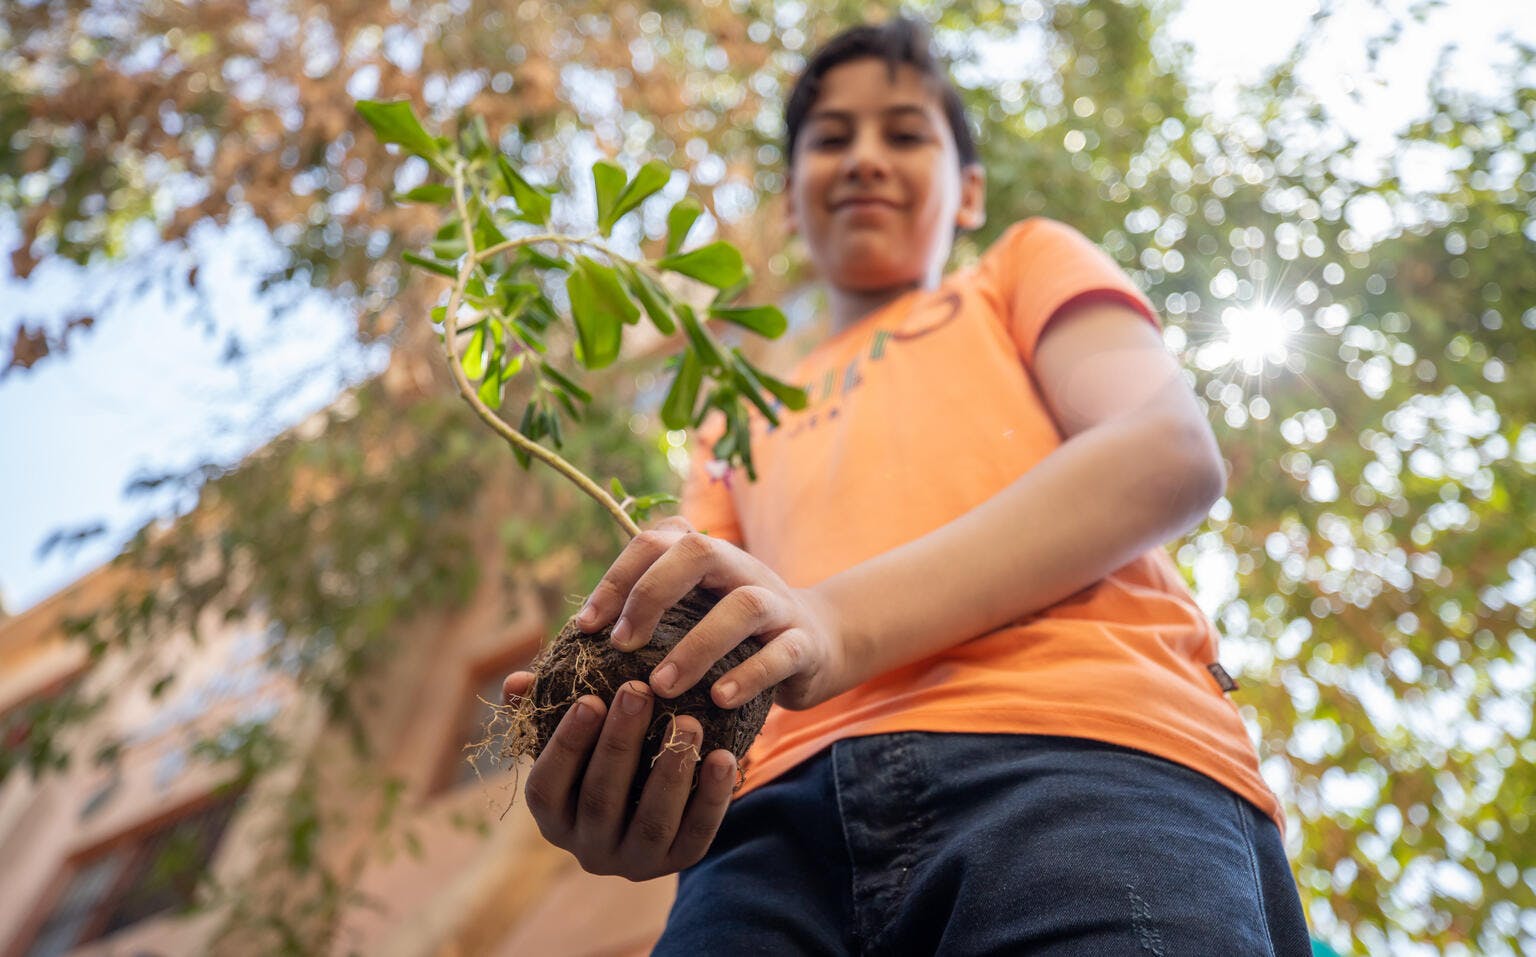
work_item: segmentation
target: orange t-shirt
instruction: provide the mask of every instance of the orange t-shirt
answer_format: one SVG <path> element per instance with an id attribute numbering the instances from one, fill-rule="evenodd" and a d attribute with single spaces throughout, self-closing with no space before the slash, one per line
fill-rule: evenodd
<path id="1" fill-rule="evenodd" d="M 1113 261 L 1072 227 L 1034 217 L 1011 227 L 974 266 L 952 272 L 936 289 L 910 292 L 814 347 L 787 378 L 808 388 L 808 407 L 797 413 L 781 408 L 778 428 L 756 415 L 751 438 L 758 481 L 713 460 L 709 451 L 723 426 L 718 412 L 700 431 L 680 509 L 694 526 L 743 547 L 795 587 L 807 587 L 944 525 L 986 501 L 1055 450 L 1063 440 L 1029 373 L 1042 330 L 1063 305 L 1086 293 L 1116 295 L 1157 326 L 1152 305 Z M 743 793 L 785 772 L 841 738 L 898 731 L 1046 734 L 1089 738 L 1150 752 L 1204 773 L 1257 805 L 1284 826 L 1279 804 L 1260 776 L 1256 754 L 1236 709 L 1206 666 L 1217 661 L 1217 633 L 1186 587 L 1165 548 L 1158 547 L 1052 607 L 870 680 L 812 709 L 793 711 L 774 707 L 750 754 Z"/>

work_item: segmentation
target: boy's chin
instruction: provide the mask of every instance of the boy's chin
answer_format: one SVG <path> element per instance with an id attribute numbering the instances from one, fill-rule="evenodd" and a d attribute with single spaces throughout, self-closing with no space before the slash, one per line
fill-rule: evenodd
<path id="1" fill-rule="evenodd" d="M 912 274 L 910 270 L 876 260 L 864 259 L 853 259 L 833 264 L 823 273 L 827 282 L 842 290 L 861 293 L 873 293 L 900 287 L 909 288 L 919 281 L 920 277 Z"/>

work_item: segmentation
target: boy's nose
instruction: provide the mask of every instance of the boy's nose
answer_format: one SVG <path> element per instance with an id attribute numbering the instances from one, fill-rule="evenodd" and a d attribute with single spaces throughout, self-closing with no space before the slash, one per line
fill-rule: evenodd
<path id="1" fill-rule="evenodd" d="M 850 179 L 861 182 L 882 178 L 888 174 L 888 166 L 877 135 L 862 133 L 854 137 L 844 158 L 843 174 Z"/>
<path id="2" fill-rule="evenodd" d="M 884 179 L 888 173 L 888 168 L 882 157 L 872 151 L 856 150 L 850 153 L 845 162 L 843 172 L 845 177 L 856 182 L 869 182 Z"/>

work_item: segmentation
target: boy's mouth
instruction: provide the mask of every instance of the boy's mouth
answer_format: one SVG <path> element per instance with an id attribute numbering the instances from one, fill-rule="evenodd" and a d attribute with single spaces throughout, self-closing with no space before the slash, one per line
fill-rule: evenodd
<path id="1" fill-rule="evenodd" d="M 834 211 L 877 209 L 881 208 L 894 210 L 898 208 L 894 202 L 883 198 L 873 197 L 855 197 L 835 202 L 832 207 Z"/>

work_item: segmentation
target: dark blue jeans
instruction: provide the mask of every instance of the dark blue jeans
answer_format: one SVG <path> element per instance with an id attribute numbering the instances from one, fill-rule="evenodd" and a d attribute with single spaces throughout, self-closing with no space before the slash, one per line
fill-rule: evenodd
<path id="1" fill-rule="evenodd" d="M 1299 898 L 1276 825 L 1260 810 L 1202 774 L 1139 751 L 1088 740 L 1049 736 L 948 734 L 909 732 L 845 739 L 782 777 L 734 802 L 706 859 L 680 874 L 677 898 L 655 954 L 673 957 L 750 954 L 781 955 L 1112 955 L 1306 957 L 1312 953 Z"/>

